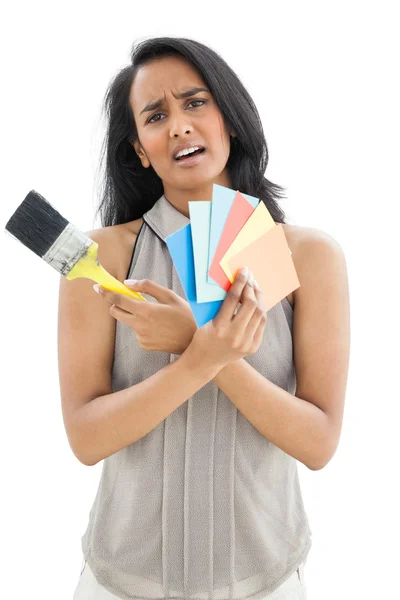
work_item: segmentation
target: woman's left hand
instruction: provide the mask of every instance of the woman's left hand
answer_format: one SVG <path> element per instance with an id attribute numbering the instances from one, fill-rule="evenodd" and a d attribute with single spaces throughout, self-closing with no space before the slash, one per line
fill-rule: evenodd
<path id="1" fill-rule="evenodd" d="M 135 299 L 99 286 L 99 294 L 111 304 L 110 311 L 111 316 L 133 329 L 142 348 L 146 350 L 155 350 L 175 354 L 182 354 L 190 344 L 197 327 L 189 303 L 171 290 L 149 280 L 138 280 L 134 285 L 124 284 L 131 289 L 155 297 L 157 303 Z"/>

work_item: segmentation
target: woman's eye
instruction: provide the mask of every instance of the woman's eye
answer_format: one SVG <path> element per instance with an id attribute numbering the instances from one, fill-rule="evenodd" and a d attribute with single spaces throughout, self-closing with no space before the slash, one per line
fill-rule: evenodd
<path id="1" fill-rule="evenodd" d="M 194 102 L 199 102 L 203 104 L 206 102 L 202 100 L 194 100 L 189 103 L 189 104 L 196 103 Z"/>
<path id="2" fill-rule="evenodd" d="M 157 122 L 161 119 L 157 119 L 156 121 L 153 121 L 153 119 L 163 113 L 157 113 L 151 117 L 146 123 Z M 188 106 L 191 104 L 198 102 L 199 102 L 202 104 L 200 105 L 205 104 L 206 101 L 202 100 L 194 100 L 190 102 L 189 102 Z"/>

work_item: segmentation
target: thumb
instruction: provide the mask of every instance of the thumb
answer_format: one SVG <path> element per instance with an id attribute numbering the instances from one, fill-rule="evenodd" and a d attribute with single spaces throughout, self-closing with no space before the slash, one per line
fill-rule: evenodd
<path id="1" fill-rule="evenodd" d="M 135 291 L 141 292 L 151 296 L 155 298 L 159 302 L 165 304 L 169 304 L 175 299 L 175 295 L 173 291 L 168 289 L 150 280 L 146 279 L 140 280 L 128 279 L 124 280 L 124 284 Z"/>

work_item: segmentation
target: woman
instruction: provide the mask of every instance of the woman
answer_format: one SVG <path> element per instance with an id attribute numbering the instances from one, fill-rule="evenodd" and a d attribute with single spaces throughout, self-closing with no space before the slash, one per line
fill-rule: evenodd
<path id="1" fill-rule="evenodd" d="M 132 288 L 147 295 L 148 302 L 137 301 L 101 288 L 96 296 L 88 279 L 60 280 L 59 317 L 59 372 L 64 422 L 71 447 L 82 464 L 93 465 L 103 460 L 102 476 L 82 542 L 84 567 L 73 599 L 176 598 L 285 599 L 306 598 L 304 567 L 311 545 L 311 533 L 299 486 L 297 460 L 313 470 L 324 468 L 336 451 L 341 431 L 349 356 L 349 299 L 345 259 L 338 243 L 322 230 L 287 225 L 277 201 L 282 189 L 263 178 L 269 155 L 256 107 L 234 72 L 211 48 L 185 38 L 154 38 L 135 46 L 130 65 L 116 75 L 107 93 L 106 176 L 101 211 L 103 228 L 86 233 L 99 244 L 99 262 L 119 280 L 135 278 Z M 237 275 L 215 319 L 197 328 L 164 240 L 189 222 L 188 201 L 211 200 L 213 183 L 257 197 L 265 203 L 275 222 L 283 225 L 301 286 L 266 313 L 261 292 L 250 272 Z M 186 163 L 175 158 L 184 144 L 206 149 Z"/>

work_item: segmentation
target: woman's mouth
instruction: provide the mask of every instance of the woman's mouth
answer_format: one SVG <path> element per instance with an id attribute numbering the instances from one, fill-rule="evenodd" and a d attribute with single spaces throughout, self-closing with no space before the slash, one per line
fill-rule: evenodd
<path id="1" fill-rule="evenodd" d="M 179 166 L 192 166 L 198 164 L 202 159 L 202 158 L 206 151 L 204 147 L 201 149 L 196 151 L 182 156 L 177 159 L 174 158 L 174 163 L 175 163 Z"/>

